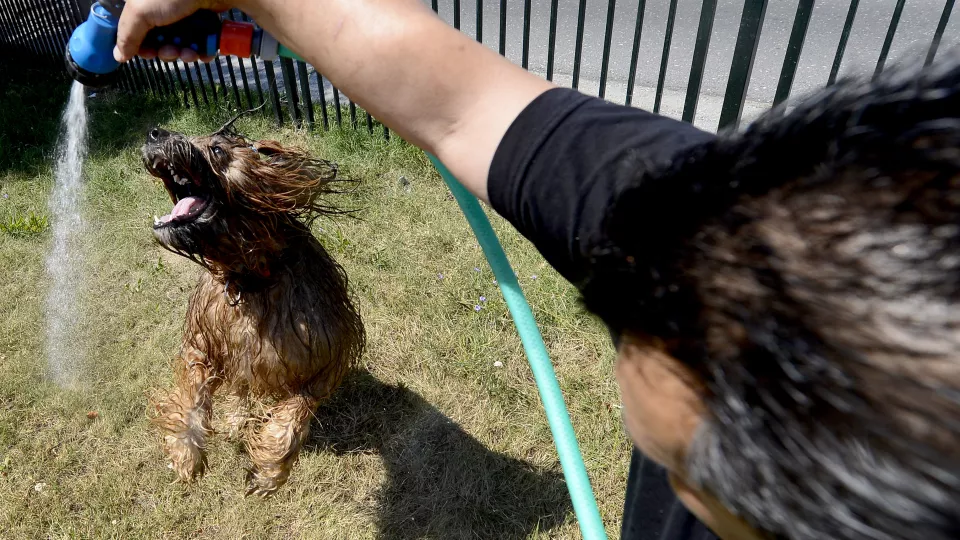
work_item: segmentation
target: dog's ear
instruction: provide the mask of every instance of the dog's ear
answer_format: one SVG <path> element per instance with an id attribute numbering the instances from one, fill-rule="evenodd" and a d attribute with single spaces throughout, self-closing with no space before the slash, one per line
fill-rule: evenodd
<path id="1" fill-rule="evenodd" d="M 263 213 L 285 213 L 302 217 L 310 214 L 335 213 L 335 209 L 319 202 L 320 196 L 337 191 L 331 185 L 337 178 L 338 169 L 336 163 L 312 157 L 304 151 L 269 140 L 256 141 L 252 146 L 260 158 L 254 163 L 248 163 L 249 169 L 245 173 L 246 178 L 234 184 L 242 190 L 242 196 L 253 209 Z"/>

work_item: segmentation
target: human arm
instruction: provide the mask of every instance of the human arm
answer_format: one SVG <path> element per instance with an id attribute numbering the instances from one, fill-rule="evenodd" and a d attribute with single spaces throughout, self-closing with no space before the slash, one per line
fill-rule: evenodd
<path id="1" fill-rule="evenodd" d="M 408 140 L 437 156 L 468 189 L 490 204 L 532 242 L 567 279 L 577 284 L 583 277 L 591 242 L 618 187 L 647 167 L 667 161 L 679 150 L 710 137 L 689 124 L 560 89 L 521 69 L 442 22 L 418 0 L 238 0 L 251 3 L 239 6 L 279 39 L 305 57 L 351 97 Z M 124 21 L 148 20 L 144 12 L 162 0 L 130 0 L 124 11 L 118 45 L 136 52 L 138 42 Z M 163 0 L 164 9 L 184 3 L 188 9 L 197 4 L 192 0 Z"/>
<path id="2" fill-rule="evenodd" d="M 535 98 L 553 85 L 518 67 L 443 22 L 418 0 L 241 0 L 236 4 L 282 43 L 316 66 L 333 84 L 406 140 L 437 156 L 472 193 L 488 202 L 487 181 L 492 160 L 503 135 L 516 117 Z M 211 4 L 193 1 L 129 0 L 121 18 L 118 39 L 119 57 L 125 60 L 136 54 L 143 35 L 154 25 L 167 24 Z"/>

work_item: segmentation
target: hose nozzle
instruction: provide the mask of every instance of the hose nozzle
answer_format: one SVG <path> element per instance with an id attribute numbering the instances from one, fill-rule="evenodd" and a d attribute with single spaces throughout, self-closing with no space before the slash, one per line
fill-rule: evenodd
<path id="1" fill-rule="evenodd" d="M 67 45 L 65 56 L 66 69 L 72 78 L 87 86 L 98 87 L 109 85 L 116 80 L 119 63 L 113 58 L 113 51 L 117 38 L 117 26 L 119 19 L 98 2 L 91 6 L 89 18 L 74 31 Z"/>
<path id="2" fill-rule="evenodd" d="M 113 57 L 113 50 L 117 42 L 117 31 L 120 15 L 125 4 L 123 0 L 100 0 L 91 6 L 90 14 L 85 22 L 75 29 L 67 45 L 65 56 L 66 68 L 71 77 L 87 86 L 99 87 L 108 85 L 116 81 L 119 64 Z M 216 55 L 220 46 L 221 21 L 218 14 L 207 10 L 200 10 L 190 16 L 172 25 L 152 29 L 144 39 L 142 47 L 156 50 L 165 45 L 173 45 L 182 49 L 187 48 L 194 50 L 200 57 Z M 236 25 L 246 23 L 232 23 Z"/>

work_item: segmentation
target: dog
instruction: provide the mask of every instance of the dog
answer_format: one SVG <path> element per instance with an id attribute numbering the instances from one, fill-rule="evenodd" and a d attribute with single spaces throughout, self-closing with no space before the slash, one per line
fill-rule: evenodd
<path id="1" fill-rule="evenodd" d="M 331 394 L 360 357 L 366 343 L 363 323 L 349 293 L 347 274 L 311 233 L 309 226 L 314 217 L 344 213 L 320 201 L 338 179 L 336 165 L 272 141 L 249 141 L 232 128 L 235 118 L 209 137 L 191 137 L 157 128 L 150 130 L 141 152 L 146 170 L 162 182 L 175 206 L 169 215 L 154 218 L 153 235 L 164 248 L 193 260 L 205 268 L 189 302 L 180 353 L 175 368 L 176 387 L 156 403 L 152 421 L 162 432 L 164 449 L 179 480 L 187 483 L 203 473 L 206 466 L 205 441 L 210 434 L 214 392 L 225 389 L 232 406 L 227 418 L 231 438 L 244 435 L 252 465 L 247 475 L 246 495 L 270 496 L 286 482 L 308 433 L 310 420 L 319 402 Z M 251 405 L 258 400 L 267 411 L 249 427 Z"/>

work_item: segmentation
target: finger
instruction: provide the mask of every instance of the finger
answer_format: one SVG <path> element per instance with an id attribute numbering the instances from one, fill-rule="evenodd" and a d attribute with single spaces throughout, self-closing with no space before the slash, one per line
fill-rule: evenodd
<path id="1" fill-rule="evenodd" d="M 160 59 L 167 62 L 176 60 L 180 55 L 180 49 L 173 45 L 165 45 L 160 47 L 157 53 Z"/>
<path id="2" fill-rule="evenodd" d="M 141 48 L 138 52 L 138 56 L 142 58 L 147 60 L 155 58 L 157 55 L 157 51 L 154 49 L 145 48 Z"/>
<path id="3" fill-rule="evenodd" d="M 137 4 L 131 2 L 126 4 L 120 19 L 118 27 L 117 43 L 114 49 L 114 58 L 119 62 L 125 62 L 134 56 L 147 33 L 153 26 Z"/>
<path id="4" fill-rule="evenodd" d="M 214 60 L 215 56 L 213 55 L 206 55 L 200 57 L 200 61 L 204 63 L 209 63 Z"/>
<path id="5" fill-rule="evenodd" d="M 183 48 L 180 52 L 180 57 L 183 62 L 188 63 L 195 62 L 199 57 L 196 51 L 192 49 L 188 48 Z"/>

